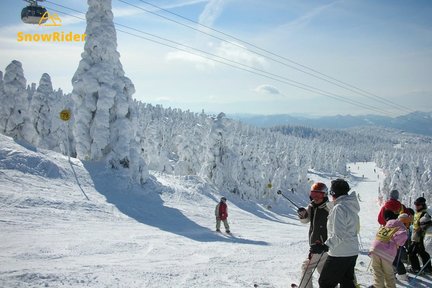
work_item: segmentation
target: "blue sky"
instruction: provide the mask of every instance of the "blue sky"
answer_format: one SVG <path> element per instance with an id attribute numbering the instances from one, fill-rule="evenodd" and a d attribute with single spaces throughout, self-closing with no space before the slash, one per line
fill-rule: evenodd
<path id="1" fill-rule="evenodd" d="M 278 81 L 243 71 L 168 47 L 163 46 L 119 32 L 118 37 L 118 48 L 126 75 L 132 80 L 136 88 L 135 98 L 145 102 L 195 111 L 259 114 L 304 114 L 308 115 L 369 114 L 399 115 L 411 110 L 432 111 L 432 1 L 374 1 L 360 0 L 356 1 L 230 0 L 181 0 L 147 1 L 226 33 L 303 65 L 410 109 L 402 110 L 342 88 L 280 64 L 250 51 L 254 47 L 248 47 L 243 43 L 230 39 L 233 43 L 225 42 L 165 20 L 117 0 L 113 0 L 113 10 L 116 22 L 215 54 L 233 61 L 292 80 L 329 93 L 372 106 L 380 111 L 372 111 L 325 96 L 318 92 L 306 91 Z M 23 24 L 20 20 L 20 11 L 25 5 L 25 1 L 5 0 L 1 2 L 9 10 L 0 20 L 0 68 L 1 72 L 14 59 L 22 62 L 28 82 L 38 82 L 43 72 L 50 74 L 55 88 L 61 88 L 66 92 L 71 92 L 72 88 L 70 81 L 78 65 L 84 44 L 56 43 L 18 43 L 15 38 L 18 31 L 32 33 L 39 32 L 43 29 L 56 29 Z M 85 32 L 85 22 L 59 13 L 63 21 L 62 31 Z M 87 7 L 87 1 L 49 1 L 85 12 Z M 174 17 L 136 0 L 125 1 L 170 17 Z M 45 2 L 48 9 L 53 8 L 83 17 L 76 13 Z M 189 25 L 193 24 L 174 18 Z"/>

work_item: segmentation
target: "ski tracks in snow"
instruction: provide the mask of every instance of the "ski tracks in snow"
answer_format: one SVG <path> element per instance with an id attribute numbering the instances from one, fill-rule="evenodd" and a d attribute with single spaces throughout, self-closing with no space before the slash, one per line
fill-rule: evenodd
<path id="1" fill-rule="evenodd" d="M 148 186 L 148 191 L 128 191 L 128 187 L 116 186 L 116 181 L 111 174 L 101 171 L 101 167 L 78 163 L 74 168 L 91 201 L 85 200 L 78 188 L 67 161 L 64 157 L 47 154 L 45 159 L 65 173 L 59 178 L 43 177 L 44 173 L 26 174 L 19 170 L 1 169 L 0 214 L 0 286 L 5 287 L 153 287 L 180 287 L 191 288 L 214 287 L 253 287 L 255 283 L 260 287 L 288 287 L 291 282 L 298 282 L 301 277 L 300 265 L 307 257 L 309 247 L 307 241 L 308 225 L 300 225 L 294 214 L 284 218 L 268 210 L 270 218 L 261 216 L 252 209 L 243 209 L 228 197 L 229 221 L 233 235 L 215 235 L 214 209 L 220 196 L 214 188 L 196 177 L 177 177 L 155 173 L 155 184 Z M 359 181 L 353 188 L 361 196 L 361 236 L 363 248 L 368 248 L 378 228 L 376 217 L 379 208 L 376 202 L 379 180 L 374 171 L 375 163 L 358 163 L 358 169 L 353 169 L 355 181 Z M 372 281 L 372 274 L 366 270 L 369 260 L 368 255 L 360 255 L 356 272 L 360 283 L 369 285 Z M 314 174 L 311 178 L 329 183 L 330 179 Z M 425 280 L 419 277 L 419 282 L 422 286 Z M 105 189 L 104 194 L 97 189 Z"/>

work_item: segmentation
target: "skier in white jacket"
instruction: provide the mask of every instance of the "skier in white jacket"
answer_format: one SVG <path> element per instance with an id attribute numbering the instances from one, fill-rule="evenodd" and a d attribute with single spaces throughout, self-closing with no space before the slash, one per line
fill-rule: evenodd
<path id="1" fill-rule="evenodd" d="M 424 231 L 424 237 L 423 242 L 426 252 L 430 255 L 432 255 L 432 220 L 430 215 L 432 215 L 432 208 L 428 208 L 427 212 L 420 220 L 420 225 L 421 227 Z"/>
<path id="2" fill-rule="evenodd" d="M 333 202 L 328 203 L 333 206 L 330 212 L 327 224 L 328 238 L 324 244 L 318 243 L 311 246 L 311 252 L 316 253 L 322 253 L 328 251 L 328 257 L 321 272 L 319 280 L 320 288 L 335 288 L 339 283 L 341 288 L 355 288 L 355 282 L 354 269 L 359 251 L 358 233 L 360 224 L 358 215 L 360 208 L 358 200 L 355 192 L 348 194 L 350 188 L 348 183 L 342 179 L 336 179 L 331 182 L 331 186 L 330 193 L 333 197 Z"/>

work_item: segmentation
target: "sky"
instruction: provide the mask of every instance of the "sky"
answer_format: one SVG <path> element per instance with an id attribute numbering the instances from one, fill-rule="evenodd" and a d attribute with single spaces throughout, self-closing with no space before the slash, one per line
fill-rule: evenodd
<path id="1" fill-rule="evenodd" d="M 363 0 L 329 1 L 274 0 L 270 1 L 250 0 L 112 0 L 114 20 L 119 30 L 117 36 L 118 48 L 125 73 L 135 85 L 136 92 L 132 97 L 143 102 L 198 112 L 253 114 L 290 114 L 307 116 L 376 114 L 394 116 L 416 111 L 432 111 L 432 2 L 427 0 L 411 1 L 388 0 L 382 1 Z M 14 59 L 22 62 L 27 83 L 38 83 L 43 73 L 51 75 L 54 88 L 60 88 L 67 93 L 72 92 L 71 80 L 78 66 L 84 43 L 17 42 L 17 33 L 48 33 L 56 31 L 85 33 L 85 21 L 74 17 L 84 18 L 88 1 L 48 0 L 43 5 L 52 13 L 57 13 L 62 21 L 62 27 L 48 27 L 21 23 L 20 11 L 27 4 L 23 1 L 1 0 L 8 11 L 0 20 L 0 72 Z M 145 1 L 194 21 L 190 22 L 145 3 Z M 153 38 L 141 32 L 152 34 L 172 42 Z M 150 41 L 144 37 L 163 42 L 163 45 Z M 76 11 L 54 5 L 59 4 Z"/>

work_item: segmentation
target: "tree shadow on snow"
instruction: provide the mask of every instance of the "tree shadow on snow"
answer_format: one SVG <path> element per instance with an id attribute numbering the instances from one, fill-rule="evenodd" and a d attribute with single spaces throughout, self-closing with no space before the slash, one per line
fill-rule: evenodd
<path id="1" fill-rule="evenodd" d="M 260 245 L 267 246 L 268 242 L 251 240 L 217 233 L 211 229 L 199 225 L 184 215 L 180 210 L 170 207 L 165 206 L 163 201 L 160 196 L 161 192 L 171 189 L 164 186 L 151 176 L 144 187 L 130 187 L 123 189 L 120 179 L 116 177 L 98 177 L 99 172 L 89 163 L 84 163 L 91 176 L 96 189 L 100 193 L 105 196 L 108 202 L 114 204 L 119 211 L 141 223 L 158 228 L 161 230 L 179 235 L 200 242 L 224 242 L 242 244 Z"/>
<path id="2" fill-rule="evenodd" d="M 289 223 L 285 221 L 280 219 L 282 215 L 282 217 L 288 218 L 294 220 L 298 220 L 297 213 L 289 206 L 285 209 L 276 208 L 271 210 L 267 209 L 262 205 L 253 202 L 245 201 L 237 199 L 230 199 L 237 207 L 254 215 L 257 217 L 270 221 L 276 222 L 282 224 L 302 226 L 294 223 Z"/>

